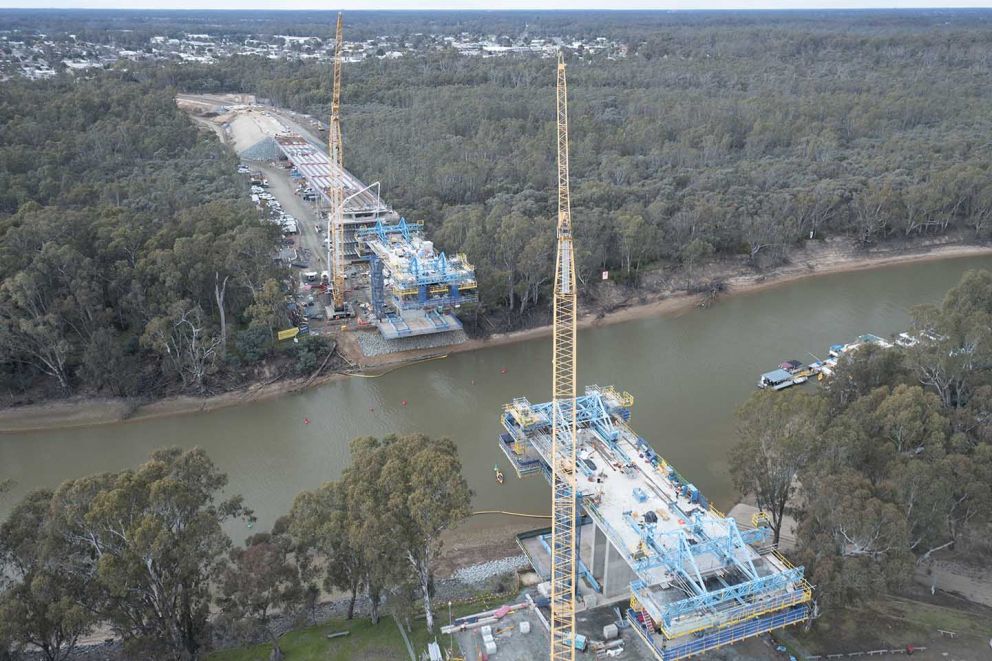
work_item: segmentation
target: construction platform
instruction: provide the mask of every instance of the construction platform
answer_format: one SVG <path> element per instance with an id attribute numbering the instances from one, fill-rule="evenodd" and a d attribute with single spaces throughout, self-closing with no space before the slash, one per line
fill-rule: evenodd
<path id="1" fill-rule="evenodd" d="M 284 128 L 274 139 L 292 166 L 294 176 L 301 176 L 318 197 L 318 203 L 326 211 L 330 210 L 332 188 L 344 186 L 344 255 L 347 262 L 368 264 L 372 323 L 386 340 L 460 331 L 463 326 L 453 312 L 464 304 L 477 302 L 477 285 L 474 268 L 463 254 L 452 257 L 435 251 L 433 243 L 424 237 L 422 225 L 408 223 L 381 199 L 377 185 L 367 186 L 351 173 L 330 162 L 326 153 L 306 139 Z"/>
<path id="2" fill-rule="evenodd" d="M 368 259 L 370 267 L 371 306 L 376 325 L 387 339 L 462 329 L 461 324 L 452 311 L 464 304 L 477 302 L 477 285 L 474 268 L 462 254 L 450 258 L 443 252 L 436 252 L 432 242 L 424 239 L 422 225 L 408 223 L 402 218 L 396 223 L 379 223 L 359 229 L 356 234 L 360 253 Z"/>
<path id="3" fill-rule="evenodd" d="M 548 623 L 549 612 L 546 598 L 537 590 L 527 590 L 516 598 L 513 603 L 494 609 L 459 618 L 452 623 L 441 628 L 442 634 L 451 635 L 464 659 L 494 658 L 503 661 L 531 661 L 548 657 L 550 642 Z M 654 657 L 644 651 L 637 636 L 626 622 L 620 609 L 608 607 L 583 610 L 576 618 L 577 631 L 584 641 L 587 652 L 605 655 L 596 658 L 605 658 L 607 650 L 613 650 L 613 654 L 627 661 L 648 661 Z M 610 625 L 615 626 L 609 637 L 603 635 Z M 446 658 L 458 658 L 454 655 Z"/>
<path id="4" fill-rule="evenodd" d="M 580 519 L 576 522 L 580 582 L 577 586 L 577 609 L 626 600 L 625 616 L 645 648 L 664 661 L 685 658 L 808 619 L 812 592 L 801 567 L 794 567 L 770 545 L 771 530 L 763 526 L 742 526 L 709 505 L 704 495 L 628 426 L 634 397 L 611 388 L 592 386 L 558 417 L 565 421 L 575 414 L 577 427 L 577 472 L 575 476 Z M 498 444 L 520 477 L 540 473 L 550 480 L 552 403 L 534 404 L 520 397 L 506 405 L 501 419 L 505 430 Z M 550 540 L 540 537 L 522 545 L 539 574 L 550 576 Z"/>
<path id="5" fill-rule="evenodd" d="M 542 590 L 529 588 L 509 601 L 506 605 L 459 618 L 441 627 L 440 645 L 452 648 L 443 658 L 453 659 L 459 657 L 468 660 L 487 658 L 503 661 L 531 661 L 548 658 L 550 645 L 548 599 L 542 593 L 547 591 L 547 583 Z M 618 658 L 624 661 L 650 661 L 657 656 L 643 645 L 640 636 L 626 618 L 623 609 L 614 604 L 583 609 L 576 614 L 576 630 L 585 647 L 585 654 L 579 654 L 576 658 Z M 768 658 L 775 653 L 766 640 L 750 639 L 739 644 L 709 653 L 706 657 L 714 661 L 749 661 Z M 444 618 L 443 610 L 439 609 L 438 618 Z"/>
<path id="6" fill-rule="evenodd" d="M 356 234 L 359 229 L 372 226 L 379 220 L 395 221 L 400 217 L 381 199 L 376 186 L 369 187 L 347 170 L 330 163 L 328 155 L 301 136 L 286 129 L 274 137 L 276 143 L 292 165 L 294 170 L 318 196 L 318 204 L 325 212 L 330 209 L 332 187 L 343 185 L 345 200 L 343 214 L 345 233 L 345 256 L 350 263 L 362 260 Z"/>
<path id="7" fill-rule="evenodd" d="M 463 325 L 452 313 L 434 310 L 410 310 L 400 314 L 385 315 L 382 319 L 376 319 L 376 326 L 385 339 L 394 339 L 461 330 Z"/>

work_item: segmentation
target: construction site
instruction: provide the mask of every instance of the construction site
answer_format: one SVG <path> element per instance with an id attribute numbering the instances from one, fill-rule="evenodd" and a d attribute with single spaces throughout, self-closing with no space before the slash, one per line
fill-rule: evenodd
<path id="1" fill-rule="evenodd" d="M 180 95 L 176 101 L 235 148 L 245 161 L 256 163 L 258 184 L 282 188 L 274 196 L 253 187 L 253 198 L 262 213 L 273 212 L 282 220 L 287 247 L 277 259 L 301 272 L 294 280 L 298 292 L 291 311 L 298 328 L 283 332 L 287 339 L 299 333 L 337 333 L 340 347 L 355 358 L 385 355 L 413 350 L 431 350 L 467 340 L 456 312 L 464 305 L 478 302 L 475 269 L 464 255 L 447 255 L 428 239 L 422 223 L 407 222 L 382 199 L 379 181 L 367 185 L 345 168 L 340 114 L 342 50 L 337 46 L 333 63 L 333 96 L 329 121 L 326 126 L 307 116 L 266 106 L 250 95 Z M 336 34 L 337 44 L 343 44 L 343 24 L 339 17 Z M 313 133 L 327 133 L 326 146 Z M 293 207 L 295 216 L 283 212 Z"/>
<path id="2" fill-rule="evenodd" d="M 477 300 L 474 268 L 463 255 L 450 257 L 434 249 L 433 243 L 425 238 L 422 224 L 407 222 L 383 201 L 378 193 L 378 183 L 366 185 L 342 167 L 333 165 L 325 153 L 299 135 L 285 130 L 274 137 L 276 143 L 308 190 L 315 193 L 314 204 L 320 216 L 328 218 L 326 263 L 330 265 L 322 274 L 322 282 L 312 287 L 328 294 L 327 315 L 330 319 L 358 318 L 378 329 L 383 338 L 390 340 L 461 330 L 462 325 L 453 311 Z M 363 291 L 350 290 L 346 271 L 357 266 L 356 279 L 368 282 L 368 288 Z M 336 227 L 340 227 L 340 250 L 335 238 Z M 403 350 L 405 346 L 397 342 L 395 350 Z M 326 273 L 332 274 L 329 283 Z"/>
<path id="3" fill-rule="evenodd" d="M 793 566 L 771 543 L 771 527 L 759 511 L 747 525 L 718 511 L 698 488 L 655 450 L 651 440 L 663 445 L 668 439 L 646 439 L 630 427 L 634 397 L 611 387 L 587 386 L 580 396 L 576 380 L 578 295 L 569 193 L 567 94 L 564 62 L 559 54 L 557 69 L 557 149 L 558 177 L 552 366 L 553 386 L 550 401 L 535 404 L 521 396 L 504 406 L 498 446 L 518 477 L 543 476 L 552 487 L 552 526 L 518 535 L 516 541 L 540 580 L 502 607 L 455 620 L 442 630 L 461 650 L 448 649 L 448 658 L 552 659 L 574 661 L 577 652 L 634 659 L 682 660 L 810 619 L 813 593 L 802 568 Z M 303 287 L 326 307 L 327 324 L 375 334 L 389 351 L 405 351 L 417 338 L 434 337 L 442 346 L 465 337 L 456 311 L 478 300 L 474 268 L 464 255 L 450 256 L 434 247 L 420 223 L 408 222 L 381 199 L 378 182 L 367 185 L 344 168 L 340 118 L 340 57 L 336 57 L 327 150 L 288 118 L 269 111 L 252 116 L 263 137 L 246 152 L 279 160 L 299 184 L 295 191 L 311 204 L 315 244 L 303 253 L 323 268 L 304 272 Z M 342 25 L 339 17 L 336 43 L 341 44 Z M 258 146 L 277 148 L 275 156 Z"/>
<path id="4" fill-rule="evenodd" d="M 410 225 L 381 201 L 378 182 L 366 186 L 345 169 L 340 115 L 342 70 L 343 20 L 339 14 L 336 27 L 330 120 L 328 126 L 328 150 L 326 156 L 300 136 L 287 132 L 276 136 L 277 144 L 314 199 L 321 216 L 326 216 L 327 274 L 319 286 L 330 285 L 330 299 L 326 307 L 328 319 L 359 318 L 360 322 L 374 327 L 398 352 L 409 347 L 403 340 L 420 336 L 442 334 L 456 341 L 454 332 L 463 329 L 453 311 L 465 303 L 475 301 L 475 270 L 463 255 L 449 259 L 444 253 L 436 253 L 431 241 L 424 239 L 422 225 Z M 367 264 L 368 298 L 360 301 L 349 295 L 348 266 L 357 263 Z M 360 308 L 366 313 L 363 319 Z"/>
<path id="5" fill-rule="evenodd" d="M 368 260 L 372 310 L 376 325 L 382 335 L 389 339 L 444 332 L 461 329 L 461 323 L 453 312 L 464 304 L 477 302 L 477 285 L 473 268 L 464 255 L 450 257 L 436 252 L 432 242 L 424 238 L 422 225 L 411 225 L 401 218 L 399 223 L 388 225 L 381 222 L 357 230 L 357 243 L 362 257 Z"/>
<path id="6" fill-rule="evenodd" d="M 746 530 L 714 508 L 692 483 L 652 449 L 651 444 L 629 427 L 634 397 L 610 387 L 590 386 L 575 401 L 577 471 L 575 475 L 577 510 L 575 520 L 576 604 L 588 609 L 623 602 L 623 617 L 642 643 L 661 660 L 680 659 L 808 619 L 812 594 L 801 569 L 794 567 L 770 545 L 771 531 L 758 516 Z M 551 480 L 553 403 L 533 404 L 521 397 L 506 405 L 500 447 L 520 478 L 539 474 Z M 521 540 L 521 546 L 538 573 L 550 577 L 553 558 L 549 533 Z M 587 639 L 602 635 L 598 632 L 585 632 Z"/>
<path id="7" fill-rule="evenodd" d="M 550 650 L 551 660 L 575 660 L 577 650 L 601 657 L 652 658 L 669 661 L 691 657 L 810 619 L 812 592 L 801 567 L 794 567 L 772 544 L 769 523 L 759 512 L 746 527 L 717 510 L 695 486 L 630 427 L 634 396 L 611 387 L 588 386 L 579 396 L 575 377 L 578 361 L 576 323 L 577 298 L 569 188 L 566 66 L 559 54 L 557 84 L 558 209 L 552 364 L 553 400 L 535 405 L 522 396 L 504 406 L 499 447 L 519 478 L 541 474 L 552 487 L 552 527 L 517 536 L 520 547 L 543 582 L 510 605 L 454 621 L 442 631 L 455 637 L 465 658 L 533 659 Z"/>

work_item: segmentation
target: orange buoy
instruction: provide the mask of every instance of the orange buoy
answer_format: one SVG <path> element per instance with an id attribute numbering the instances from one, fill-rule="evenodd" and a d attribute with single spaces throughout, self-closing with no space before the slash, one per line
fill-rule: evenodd
<path id="1" fill-rule="evenodd" d="M 407 400 L 402 400 L 402 406 L 407 406 Z"/>
<path id="2" fill-rule="evenodd" d="M 309 425 L 311 421 L 310 420 L 309 418 L 304 418 L 304 424 Z"/>
<path id="3" fill-rule="evenodd" d="M 507 372 L 507 368 L 503 367 L 505 368 L 501 368 L 500 371 L 501 374 L 506 374 Z"/>

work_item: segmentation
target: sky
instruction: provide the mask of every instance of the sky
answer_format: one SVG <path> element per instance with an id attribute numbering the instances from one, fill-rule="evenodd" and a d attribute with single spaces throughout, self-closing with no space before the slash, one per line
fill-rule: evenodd
<path id="1" fill-rule="evenodd" d="M 112 9 L 200 9 L 288 10 L 546 10 L 637 9 L 641 10 L 742 9 L 806 9 L 992 7 L 992 0 L 0 0 L 0 8 L 89 8 Z"/>

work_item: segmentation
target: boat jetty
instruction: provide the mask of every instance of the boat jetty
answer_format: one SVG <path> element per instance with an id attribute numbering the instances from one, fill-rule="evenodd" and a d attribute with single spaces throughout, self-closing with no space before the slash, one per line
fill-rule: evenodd
<path id="1" fill-rule="evenodd" d="M 768 388 L 774 390 L 782 390 L 786 388 L 806 382 L 813 373 L 808 366 L 804 366 L 799 360 L 787 360 L 780 364 L 777 369 L 765 373 L 760 376 L 758 383 L 758 387 L 763 389 Z"/>
<path id="2" fill-rule="evenodd" d="M 815 358 L 810 364 L 804 364 L 797 360 L 787 360 L 780 364 L 777 369 L 761 374 L 757 384 L 761 389 L 783 390 L 794 385 L 800 385 L 815 376 L 817 380 L 821 381 L 832 376 L 841 357 L 852 352 L 865 345 L 871 344 L 884 348 L 890 348 L 894 346 L 910 347 L 920 342 L 920 338 L 904 332 L 897 335 L 893 343 L 875 334 L 861 334 L 855 341 L 845 344 L 835 344 L 830 346 L 825 359 Z"/>

